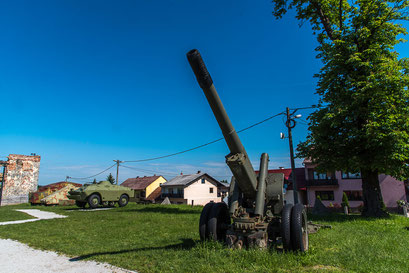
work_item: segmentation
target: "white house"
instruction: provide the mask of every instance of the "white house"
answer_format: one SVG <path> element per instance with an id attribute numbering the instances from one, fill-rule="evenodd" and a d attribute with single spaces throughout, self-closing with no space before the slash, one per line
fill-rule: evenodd
<path id="1" fill-rule="evenodd" d="M 226 185 L 213 178 L 207 174 L 199 172 L 195 174 L 184 175 L 182 174 L 161 185 L 162 191 L 162 198 L 168 197 L 171 203 L 179 204 L 200 205 L 204 205 L 210 202 L 221 202 L 225 192 L 226 192 Z"/>

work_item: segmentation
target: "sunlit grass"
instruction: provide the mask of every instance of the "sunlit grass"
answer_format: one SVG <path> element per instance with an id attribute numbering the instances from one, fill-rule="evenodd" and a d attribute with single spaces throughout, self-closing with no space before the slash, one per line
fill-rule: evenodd
<path id="1" fill-rule="evenodd" d="M 322 229 L 316 234 L 310 234 L 310 251 L 306 254 L 285 253 L 275 250 L 231 250 L 220 244 L 208 242 L 204 243 L 200 242 L 198 234 L 198 222 L 202 208 L 182 205 L 140 205 L 130 204 L 126 207 L 103 211 L 83 212 L 73 207 L 40 207 L 42 209 L 70 216 L 68 218 L 47 220 L 17 225 L 0 227 L 0 237 L 16 239 L 37 248 L 52 250 L 72 256 L 74 260 L 95 260 L 142 272 L 406 272 L 409 267 L 409 254 L 408 250 L 409 240 L 409 220 L 400 216 L 393 216 L 386 220 L 363 219 L 358 216 L 348 216 L 340 215 L 324 218 L 311 218 L 314 222 L 331 225 L 333 229 Z"/>
<path id="2" fill-rule="evenodd" d="M 25 213 L 17 211 L 14 209 L 25 208 L 26 208 L 26 205 L 20 205 L 18 206 L 11 206 L 13 207 L 4 206 L 0 207 L 0 222 L 5 222 L 19 220 L 33 219 L 34 217 L 31 216 Z"/>

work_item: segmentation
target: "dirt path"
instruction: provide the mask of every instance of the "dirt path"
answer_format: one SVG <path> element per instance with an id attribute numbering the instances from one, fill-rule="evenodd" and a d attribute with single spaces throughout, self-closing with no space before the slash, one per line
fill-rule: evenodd
<path id="1" fill-rule="evenodd" d="M 131 273 L 135 272 L 115 267 L 108 264 L 99 263 L 92 261 L 70 261 L 70 257 L 59 255 L 55 252 L 36 250 L 24 244 L 8 239 L 0 239 L 0 272 L 17 273 L 30 273 L 34 272 L 39 273 L 52 273 L 56 272 L 67 273 Z"/>

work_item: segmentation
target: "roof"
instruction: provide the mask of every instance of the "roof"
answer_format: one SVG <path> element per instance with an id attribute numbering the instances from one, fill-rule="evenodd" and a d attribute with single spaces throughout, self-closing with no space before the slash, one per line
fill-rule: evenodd
<path id="1" fill-rule="evenodd" d="M 144 190 L 151 184 L 159 178 L 162 176 L 153 175 L 155 176 L 148 176 L 132 178 L 129 178 L 120 185 L 123 186 L 136 190 Z"/>
<path id="2" fill-rule="evenodd" d="M 295 168 L 296 179 L 297 183 L 297 189 L 300 190 L 306 190 L 305 170 L 304 168 Z M 268 170 L 268 173 L 283 173 L 284 175 L 284 177 L 288 185 L 288 190 L 292 190 L 293 189 L 292 184 L 292 179 L 291 175 L 292 173 L 292 169 L 275 169 L 273 170 Z"/>
<path id="3" fill-rule="evenodd" d="M 198 180 L 199 179 L 203 176 L 205 176 L 209 178 L 214 182 L 218 184 L 224 185 L 219 182 L 219 181 L 213 178 L 209 175 L 206 173 L 195 173 L 197 174 L 180 175 L 175 177 L 162 185 L 162 187 L 173 186 L 187 186 L 191 183 Z"/>
<path id="4" fill-rule="evenodd" d="M 229 183 L 219 182 L 222 186 L 229 188 L 230 186 L 230 184 Z"/>
<path id="5" fill-rule="evenodd" d="M 47 185 L 43 185 L 38 187 L 39 190 L 48 188 L 58 186 L 62 184 L 68 184 L 66 185 L 70 184 L 73 185 L 77 187 L 81 187 L 82 185 L 82 184 L 70 182 L 61 181 L 61 182 L 52 183 Z"/>

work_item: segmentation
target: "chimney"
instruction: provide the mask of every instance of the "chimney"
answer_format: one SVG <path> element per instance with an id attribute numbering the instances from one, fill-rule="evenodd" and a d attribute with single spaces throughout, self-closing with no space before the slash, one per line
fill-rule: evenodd
<path id="1" fill-rule="evenodd" d="M 284 169 L 284 167 L 279 167 L 279 169 Z"/>
<path id="2" fill-rule="evenodd" d="M 198 169 L 197 174 L 200 174 L 202 172 L 199 170 Z"/>

